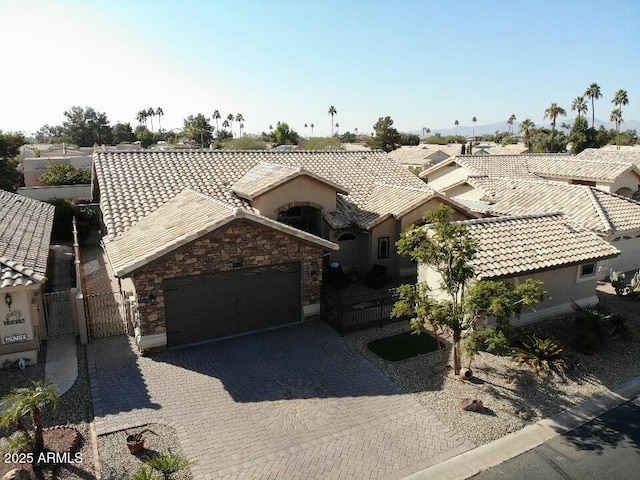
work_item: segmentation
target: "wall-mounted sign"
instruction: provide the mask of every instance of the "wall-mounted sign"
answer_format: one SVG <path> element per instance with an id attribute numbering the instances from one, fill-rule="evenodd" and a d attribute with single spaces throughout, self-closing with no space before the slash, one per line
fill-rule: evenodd
<path id="1" fill-rule="evenodd" d="M 18 333 L 14 334 L 8 335 L 4 337 L 4 343 L 7 344 L 23 342 L 27 341 L 27 337 L 28 338 L 26 333 Z"/>
<path id="2" fill-rule="evenodd" d="M 3 322 L 4 325 L 13 325 L 25 323 L 26 320 L 23 316 L 21 311 L 16 309 L 11 311 L 6 315 L 6 319 Z"/>

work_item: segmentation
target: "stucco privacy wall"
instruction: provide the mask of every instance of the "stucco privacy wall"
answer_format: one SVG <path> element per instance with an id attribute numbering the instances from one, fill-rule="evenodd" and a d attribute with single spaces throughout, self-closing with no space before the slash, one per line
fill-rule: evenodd
<path id="1" fill-rule="evenodd" d="M 141 336 L 160 334 L 166 333 L 163 285 L 164 279 L 213 273 L 234 270 L 234 261 L 242 262 L 242 268 L 265 266 L 297 261 L 301 262 L 302 306 L 318 305 L 320 301 L 322 274 L 322 249 L 302 240 L 244 219 L 236 220 L 213 232 L 209 233 L 149 264 L 134 273 L 134 280 L 139 306 Z M 156 297 L 152 304 L 148 299 L 152 291 Z"/>
<path id="2" fill-rule="evenodd" d="M 272 189 L 252 201 L 252 207 L 262 215 L 275 219 L 280 208 L 285 205 L 301 200 L 310 205 L 317 205 L 330 212 L 335 211 L 336 207 L 336 189 L 307 176 L 299 176 L 282 185 Z"/>
<path id="3" fill-rule="evenodd" d="M 20 358 L 27 358 L 31 363 L 36 363 L 38 345 L 41 335 L 45 333 L 42 327 L 40 316 L 36 306 L 40 300 L 34 296 L 40 291 L 32 286 L 12 289 L 6 288 L 2 290 L 0 305 L 0 368 L 5 361 L 14 361 Z M 7 294 L 11 295 L 12 301 L 11 308 L 4 302 Z"/>

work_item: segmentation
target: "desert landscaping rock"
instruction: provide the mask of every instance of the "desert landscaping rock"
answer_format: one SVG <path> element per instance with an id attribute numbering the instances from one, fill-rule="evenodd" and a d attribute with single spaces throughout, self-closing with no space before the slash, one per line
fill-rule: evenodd
<path id="1" fill-rule="evenodd" d="M 465 411 L 474 412 L 481 412 L 484 408 L 482 401 L 478 399 L 472 399 L 466 398 L 460 400 L 460 409 Z"/>

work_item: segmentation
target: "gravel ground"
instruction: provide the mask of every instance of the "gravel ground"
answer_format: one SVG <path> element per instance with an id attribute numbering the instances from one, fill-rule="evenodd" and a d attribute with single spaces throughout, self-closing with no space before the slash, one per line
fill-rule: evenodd
<path id="1" fill-rule="evenodd" d="M 525 367 L 521 367 L 509 357 L 498 357 L 483 352 L 475 358 L 472 365 L 474 376 L 472 381 L 462 381 L 453 376 L 450 368 L 442 366 L 438 352 L 393 363 L 381 359 L 367 349 L 367 344 L 372 340 L 409 330 L 408 322 L 400 322 L 383 328 L 373 329 L 348 335 L 357 350 L 393 380 L 414 396 L 418 402 L 429 407 L 443 423 L 478 445 L 490 442 L 543 418 L 551 416 L 640 375 L 640 302 L 616 297 L 608 285 L 601 285 L 598 293 L 602 305 L 623 315 L 634 336 L 630 339 L 610 339 L 602 350 L 592 356 L 580 354 L 572 349 L 573 323 L 571 315 L 538 324 L 533 328 L 540 334 L 557 338 L 565 346 L 565 352 L 575 366 L 567 378 L 535 376 Z M 464 398 L 481 399 L 486 409 L 482 414 L 460 411 L 459 401 Z M 451 365 L 451 346 L 446 349 L 447 364 Z M 467 361 L 463 358 L 463 367 Z"/>
<path id="2" fill-rule="evenodd" d="M 46 411 L 43 416 L 45 428 L 57 425 L 67 425 L 75 427 L 82 435 L 79 451 L 82 455 L 82 463 L 74 465 L 64 465 L 58 470 L 57 479 L 82 480 L 95 479 L 93 452 L 91 438 L 89 431 L 89 424 L 92 420 L 93 414 L 84 347 L 78 345 L 78 378 L 73 387 L 60 398 L 60 404 L 57 411 Z M 14 388 L 29 385 L 30 381 L 44 378 L 45 354 L 46 348 L 44 348 L 37 365 L 28 366 L 24 371 L 14 369 L 1 372 L 2 380 L 0 384 L 0 395 L 4 395 Z M 0 444 L 6 437 L 8 432 L 0 430 Z M 2 467 L 0 463 L 0 472 L 2 472 Z"/>
<path id="3" fill-rule="evenodd" d="M 183 454 L 175 430 L 167 425 L 151 424 L 146 426 L 99 436 L 98 441 L 102 478 L 104 480 L 118 480 L 129 477 L 139 470 L 144 464 L 144 459 L 162 453 Z M 139 455 L 134 455 L 130 453 L 126 444 L 126 435 L 136 433 L 146 428 L 157 434 L 145 433 L 145 450 Z M 190 480 L 193 476 L 187 471 L 174 474 L 173 479 L 180 480 Z"/>

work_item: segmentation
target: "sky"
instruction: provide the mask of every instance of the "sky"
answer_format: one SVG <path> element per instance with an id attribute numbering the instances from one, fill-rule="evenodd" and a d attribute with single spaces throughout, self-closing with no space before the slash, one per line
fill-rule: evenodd
<path id="1" fill-rule="evenodd" d="M 593 82 L 599 83 L 604 97 L 595 103 L 596 117 L 608 122 L 614 92 L 622 88 L 628 91 L 629 105 L 623 108 L 624 120 L 640 120 L 640 27 L 640 2 L 576 0 L 523 2 L 460 0 L 385 0 L 254 0 L 177 1 L 115 0 L 0 0 L 0 51 L 3 58 L 0 79 L 0 130 L 34 132 L 44 124 L 59 125 L 64 121 L 63 112 L 73 106 L 90 106 L 106 114 L 111 122 L 129 122 L 135 127 L 136 112 L 144 108 L 163 107 L 162 129 L 180 128 L 187 115 L 201 113 L 208 117 L 217 109 L 223 115 L 243 113 L 246 133 L 258 133 L 282 120 L 303 135 L 308 133 L 303 124 L 315 123 L 314 136 L 331 133 L 330 105 L 336 106 L 339 131 L 371 132 L 378 117 L 390 115 L 399 131 L 452 128 L 455 120 L 467 127 L 475 115 L 480 125 L 508 120 L 511 114 L 543 124 L 544 110 L 554 101 L 570 112 L 571 102 Z"/>

